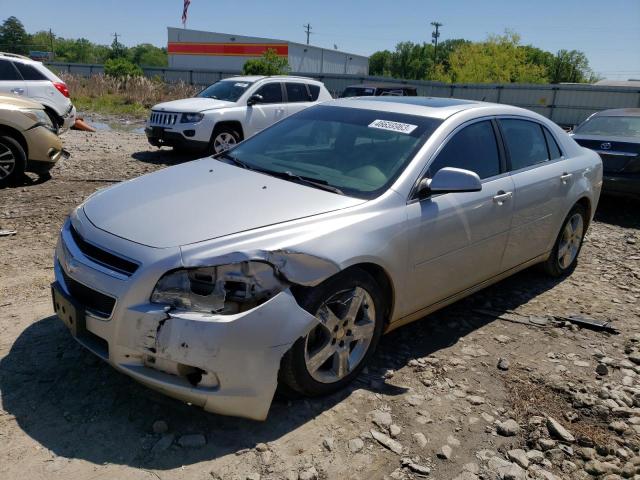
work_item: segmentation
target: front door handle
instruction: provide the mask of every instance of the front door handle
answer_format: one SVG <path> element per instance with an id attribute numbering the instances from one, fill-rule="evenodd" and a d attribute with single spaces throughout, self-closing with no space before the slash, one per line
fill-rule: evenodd
<path id="1" fill-rule="evenodd" d="M 15 94 L 20 95 L 24 94 L 24 89 L 22 88 L 13 88 L 15 89 L 11 89 L 11 93 Z"/>
<path id="2" fill-rule="evenodd" d="M 506 192 L 502 190 L 500 190 L 493 198 L 494 203 L 497 203 L 498 205 L 502 205 L 508 200 L 512 198 L 513 194 L 513 192 Z"/>
<path id="3" fill-rule="evenodd" d="M 567 183 L 571 178 L 573 175 L 572 173 L 568 173 L 564 172 L 560 177 L 561 180 L 563 184 L 567 184 Z"/>

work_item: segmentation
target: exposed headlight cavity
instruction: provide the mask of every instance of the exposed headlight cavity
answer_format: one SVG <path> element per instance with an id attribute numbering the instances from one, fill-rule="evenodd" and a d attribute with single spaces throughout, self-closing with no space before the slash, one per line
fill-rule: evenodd
<path id="1" fill-rule="evenodd" d="M 195 123 L 199 122 L 203 119 L 204 115 L 203 113 L 183 113 L 181 117 L 180 123 Z"/>
<path id="2" fill-rule="evenodd" d="M 248 261 L 235 264 L 189 269 L 183 269 L 167 273 L 158 282 L 151 296 L 151 302 L 172 306 L 177 309 L 204 313 L 233 314 L 248 310 L 271 298 L 289 285 L 278 277 L 272 266 L 268 263 L 255 261 Z"/>
<path id="3" fill-rule="evenodd" d="M 54 128 L 53 124 L 48 114 L 44 110 L 40 109 L 23 109 L 22 111 L 29 117 L 31 118 L 39 124 L 44 126 L 50 129 Z"/>

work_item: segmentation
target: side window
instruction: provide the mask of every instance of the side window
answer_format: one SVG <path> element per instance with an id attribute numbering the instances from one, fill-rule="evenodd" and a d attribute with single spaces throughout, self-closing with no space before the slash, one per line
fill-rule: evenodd
<path id="1" fill-rule="evenodd" d="M 543 126 L 543 129 L 547 144 L 549 152 L 549 159 L 554 160 L 559 158 L 563 155 L 558 145 L 552 134 L 545 128 Z"/>
<path id="2" fill-rule="evenodd" d="M 284 85 L 286 86 L 287 98 L 289 103 L 298 102 L 308 102 L 310 101 L 308 92 L 305 84 L 299 83 L 288 83 L 288 82 Z"/>
<path id="3" fill-rule="evenodd" d="M 319 96 L 320 91 L 320 87 L 317 85 L 311 84 L 307 84 L 310 94 L 310 101 L 317 101 Z"/>
<path id="4" fill-rule="evenodd" d="M 269 83 L 261 87 L 256 93 L 262 96 L 264 101 L 260 102 L 264 104 L 273 103 L 283 103 L 281 84 L 277 82 L 275 83 Z"/>
<path id="5" fill-rule="evenodd" d="M 501 126 L 511 162 L 511 170 L 516 170 L 538 164 L 549 160 L 546 142 L 540 125 L 526 120 L 510 119 L 499 120 Z"/>
<path id="6" fill-rule="evenodd" d="M 46 76 L 31 65 L 25 64 L 19 62 L 15 62 L 14 64 L 22 76 L 24 80 L 30 81 L 37 80 L 49 80 Z"/>
<path id="7" fill-rule="evenodd" d="M 0 60 L 0 81 L 9 81 L 22 80 L 19 73 L 14 67 L 12 62 L 5 60 Z"/>
<path id="8" fill-rule="evenodd" d="M 497 143 L 491 121 L 482 121 L 467 126 L 453 136 L 447 143 L 430 166 L 427 175 L 432 178 L 437 171 L 445 167 L 452 167 L 470 170 L 475 172 L 483 179 L 500 174 L 500 160 Z"/>

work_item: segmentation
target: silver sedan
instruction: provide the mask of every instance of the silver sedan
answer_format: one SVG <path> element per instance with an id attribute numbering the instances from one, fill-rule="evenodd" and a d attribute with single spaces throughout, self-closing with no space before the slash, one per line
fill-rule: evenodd
<path id="1" fill-rule="evenodd" d="M 76 209 L 62 227 L 55 254 L 55 277 L 52 292 L 55 310 L 79 342 L 120 371 L 161 392 L 221 414 L 265 419 L 278 383 L 302 395 L 322 395 L 336 391 L 354 379 L 373 354 L 381 335 L 539 262 L 547 273 L 557 277 L 571 273 L 599 198 L 603 168 L 597 154 L 578 145 L 554 123 L 532 112 L 509 106 L 453 99 L 410 97 L 371 97 L 338 100 L 312 107 L 282 121 L 220 155 L 175 166 L 99 191 Z"/>

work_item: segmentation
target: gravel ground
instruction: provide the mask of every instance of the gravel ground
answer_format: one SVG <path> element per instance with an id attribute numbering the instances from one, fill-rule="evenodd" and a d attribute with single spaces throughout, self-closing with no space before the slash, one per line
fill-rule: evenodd
<path id="1" fill-rule="evenodd" d="M 165 397 L 135 383 L 81 349 L 51 312 L 49 286 L 53 278 L 51 257 L 59 226 L 70 210 L 96 189 L 185 160 L 168 151 L 152 149 L 140 133 L 105 131 L 92 134 L 71 131 L 63 139 L 72 156 L 54 168 L 51 180 L 41 182 L 34 177 L 21 186 L 0 191 L 0 228 L 17 230 L 17 235 L 0 238 L 0 478 L 59 479 L 334 479 L 430 478 L 443 479 L 537 479 L 640 478 L 640 204 L 625 200 L 603 199 L 574 274 L 563 281 L 549 280 L 534 270 L 524 272 L 385 337 L 373 362 L 350 389 L 324 399 L 288 401 L 277 398 L 265 423 L 213 415 Z M 572 313 L 610 321 L 621 333 L 615 335 L 548 320 L 550 315 L 566 316 Z M 492 310 L 494 314 L 479 314 L 478 309 Z"/>

